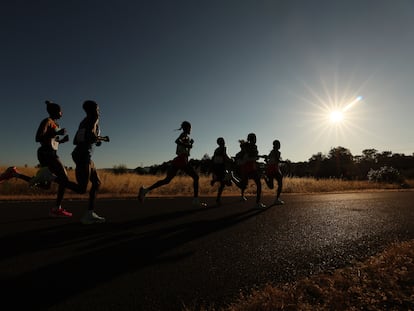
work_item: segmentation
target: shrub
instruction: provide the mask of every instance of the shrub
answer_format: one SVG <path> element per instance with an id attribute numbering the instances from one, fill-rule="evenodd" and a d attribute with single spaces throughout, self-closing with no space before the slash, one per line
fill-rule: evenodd
<path id="1" fill-rule="evenodd" d="M 118 165 L 115 165 L 113 168 L 113 173 L 116 175 L 120 175 L 128 173 L 128 169 L 126 165 L 122 164 Z"/>
<path id="2" fill-rule="evenodd" d="M 371 168 L 367 175 L 369 181 L 376 182 L 396 183 L 400 183 L 404 182 L 404 179 L 398 170 L 392 167 L 386 166 L 384 166 L 376 170 L 372 169 Z"/>

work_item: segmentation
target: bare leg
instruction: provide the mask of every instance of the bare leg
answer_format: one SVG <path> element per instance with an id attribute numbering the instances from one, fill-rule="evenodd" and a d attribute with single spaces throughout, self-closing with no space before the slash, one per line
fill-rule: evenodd
<path id="1" fill-rule="evenodd" d="M 276 178 L 278 185 L 276 196 L 276 200 L 280 200 L 279 199 L 283 186 L 283 176 L 282 174 L 278 174 L 276 177 Z"/>
<path id="2" fill-rule="evenodd" d="M 27 182 L 30 182 L 32 178 L 33 177 L 30 177 L 26 175 L 24 175 L 20 173 L 18 173 L 15 177 L 23 180 Z"/>
<path id="3" fill-rule="evenodd" d="M 222 193 L 224 189 L 225 185 L 224 181 L 220 181 L 220 185 L 218 189 L 218 192 L 216 201 L 219 206 L 221 203 L 221 199 Z"/>
<path id="4" fill-rule="evenodd" d="M 176 175 L 178 171 L 179 170 L 174 167 L 171 167 L 167 172 L 167 176 L 163 179 L 158 181 L 146 189 L 147 191 L 147 192 L 162 186 L 170 183 L 171 181 Z"/>
<path id="5" fill-rule="evenodd" d="M 193 180 L 194 198 L 197 198 L 199 193 L 199 177 L 198 175 L 192 166 L 188 165 L 187 166 L 184 170 L 184 172 L 190 176 Z"/>
<path id="6" fill-rule="evenodd" d="M 256 203 L 260 203 L 262 187 L 261 188 L 261 184 L 259 176 L 257 176 L 254 180 L 256 184 L 257 191 L 256 192 Z"/>

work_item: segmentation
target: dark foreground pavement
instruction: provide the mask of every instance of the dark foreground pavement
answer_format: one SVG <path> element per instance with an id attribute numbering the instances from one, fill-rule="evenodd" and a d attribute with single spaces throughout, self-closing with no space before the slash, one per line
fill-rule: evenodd
<path id="1" fill-rule="evenodd" d="M 269 282 L 277 283 L 291 281 L 299 277 L 349 265 L 355 260 L 361 260 L 380 251 L 391 242 L 414 239 L 414 191 L 313 195 L 285 195 L 285 206 L 259 210 L 253 208 L 253 198 L 243 204 L 236 198 L 225 198 L 221 208 L 196 209 L 191 207 L 191 198 L 148 198 L 143 206 L 135 200 L 99 200 L 99 213 L 108 218 L 107 224 L 84 226 L 78 221 L 86 205 L 86 201 L 67 201 L 64 206 L 75 213 L 74 219 L 51 219 L 47 217 L 48 207 L 54 202 L 0 202 L 0 240 L 1 250 L 0 265 L 2 310 L 16 310 L 24 307 L 30 310 L 180 310 L 183 305 L 191 306 L 203 304 L 220 306 L 233 301 L 240 291 L 246 291 Z M 214 198 L 206 198 L 207 203 L 214 204 Z M 270 203 L 271 198 L 265 198 L 264 202 Z"/>

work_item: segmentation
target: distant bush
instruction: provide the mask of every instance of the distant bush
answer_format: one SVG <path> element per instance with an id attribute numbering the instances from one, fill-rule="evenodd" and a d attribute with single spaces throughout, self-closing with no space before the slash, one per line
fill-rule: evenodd
<path id="1" fill-rule="evenodd" d="M 120 175 L 128 173 L 129 170 L 128 169 L 126 165 L 122 164 L 118 165 L 113 166 L 113 173 L 116 175 Z"/>
<path id="2" fill-rule="evenodd" d="M 392 167 L 386 166 L 384 166 L 376 170 L 372 169 L 368 172 L 367 176 L 369 181 L 376 182 L 396 183 L 398 184 L 404 182 L 404 179 L 398 170 Z"/>

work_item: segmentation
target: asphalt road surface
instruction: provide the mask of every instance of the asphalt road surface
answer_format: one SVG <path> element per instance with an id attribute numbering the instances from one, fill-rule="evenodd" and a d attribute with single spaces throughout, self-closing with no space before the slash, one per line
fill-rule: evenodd
<path id="1" fill-rule="evenodd" d="M 48 209 L 54 202 L 48 201 L 16 202 L 0 202 L 0 236 L 1 254 L 0 265 L 2 310 L 15 310 L 29 307 L 29 310 L 180 310 L 185 306 L 215 305 L 221 306 L 233 301 L 241 292 L 259 287 L 268 282 L 277 283 L 291 281 L 301 277 L 345 266 L 379 252 L 391 242 L 414 239 L 414 191 L 384 192 L 308 195 L 284 195 L 287 204 L 262 210 L 254 209 L 254 199 L 241 203 L 237 197 L 225 197 L 221 208 L 214 207 L 214 198 L 204 199 L 212 206 L 204 210 L 191 207 L 191 198 L 148 198 L 143 205 L 136 200 L 98 200 L 98 213 L 107 218 L 107 223 L 87 226 L 78 223 L 87 201 L 66 201 L 64 207 L 74 212 L 74 219 L 52 219 L 47 217 Z M 273 198 L 264 198 L 264 203 L 270 203 Z"/>

